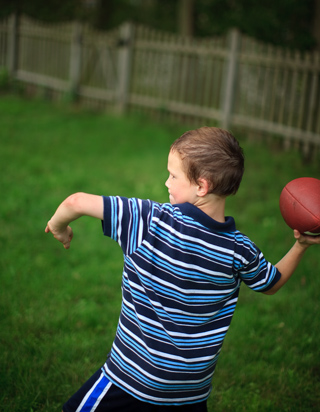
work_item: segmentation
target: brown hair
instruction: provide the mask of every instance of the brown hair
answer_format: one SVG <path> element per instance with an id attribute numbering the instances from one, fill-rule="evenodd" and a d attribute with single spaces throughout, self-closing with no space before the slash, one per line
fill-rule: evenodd
<path id="1" fill-rule="evenodd" d="M 238 142 L 231 133 L 223 129 L 212 127 L 204 127 L 186 132 L 171 145 L 170 151 L 176 151 L 180 154 L 185 172 L 190 181 L 197 184 L 200 178 L 206 179 L 209 184 L 209 193 L 213 193 L 221 196 L 227 196 L 236 193 L 240 185 L 244 170 L 244 154 Z"/>

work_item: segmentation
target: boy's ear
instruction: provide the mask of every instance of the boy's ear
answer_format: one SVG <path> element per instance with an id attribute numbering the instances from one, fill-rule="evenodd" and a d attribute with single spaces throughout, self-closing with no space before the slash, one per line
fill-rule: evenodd
<path id="1" fill-rule="evenodd" d="M 209 188 L 209 184 L 206 179 L 202 178 L 199 178 L 198 181 L 198 196 L 202 197 L 206 195 L 208 192 Z"/>

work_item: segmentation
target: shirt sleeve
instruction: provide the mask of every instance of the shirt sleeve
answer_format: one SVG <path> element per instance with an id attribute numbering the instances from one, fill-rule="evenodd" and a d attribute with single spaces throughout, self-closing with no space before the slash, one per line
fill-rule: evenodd
<path id="1" fill-rule="evenodd" d="M 269 262 L 266 259 L 263 254 L 256 245 L 246 238 L 245 237 L 242 244 L 243 250 L 241 256 L 242 256 L 241 263 L 239 266 L 238 273 L 242 281 L 251 289 L 258 292 L 265 292 L 272 288 L 277 283 L 281 277 L 281 274 L 277 268 Z"/>
<path id="2" fill-rule="evenodd" d="M 109 237 L 116 241 L 121 247 L 125 254 L 129 255 L 135 251 L 140 245 L 148 230 L 148 223 L 150 219 L 150 215 L 152 208 L 152 201 L 137 199 L 133 198 L 129 199 L 124 197 L 109 197 L 103 196 L 104 211 L 102 225 L 104 235 Z"/>

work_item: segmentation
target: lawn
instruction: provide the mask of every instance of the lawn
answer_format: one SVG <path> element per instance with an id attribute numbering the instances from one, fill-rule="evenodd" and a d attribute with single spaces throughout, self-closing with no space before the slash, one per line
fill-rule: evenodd
<path id="1" fill-rule="evenodd" d="M 0 410 L 9 412 L 60 411 L 63 403 L 104 361 L 112 343 L 120 310 L 122 254 L 117 244 L 102 235 L 101 223 L 87 217 L 73 223 L 74 237 L 71 249 L 67 251 L 43 230 L 60 202 L 71 193 L 81 191 L 98 194 L 133 196 L 164 202 L 169 198 L 164 184 L 167 176 L 166 166 L 168 147 L 186 128 L 165 124 L 155 124 L 149 119 L 138 116 L 123 118 L 60 106 L 37 100 L 27 100 L 4 94 L 0 98 L 0 167 L 1 171 L 0 190 L 0 280 Z M 319 315 L 320 265 L 320 248 L 314 247 L 309 250 L 292 280 L 274 296 L 259 295 L 242 286 L 238 307 L 224 344 L 213 381 L 213 390 L 209 400 L 209 412 L 266 411 L 320 411 Z M 288 181 L 301 176 L 320 177 L 319 163 L 304 164 L 296 151 L 282 152 L 275 143 L 266 146 L 239 135 L 246 157 L 246 173 L 238 194 L 227 201 L 227 214 L 234 215 L 239 229 L 251 237 L 271 262 L 276 263 L 294 242 L 292 234 L 281 218 L 278 201 L 281 190 Z"/>

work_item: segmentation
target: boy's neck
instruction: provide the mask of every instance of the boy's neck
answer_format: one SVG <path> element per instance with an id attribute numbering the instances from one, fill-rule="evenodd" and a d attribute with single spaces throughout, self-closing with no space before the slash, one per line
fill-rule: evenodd
<path id="1" fill-rule="evenodd" d="M 196 206 L 213 219 L 218 222 L 224 223 L 225 221 L 225 206 L 226 198 L 224 197 L 218 196 L 211 193 L 203 197 L 199 197 L 197 201 L 196 201 L 194 205 Z"/>

